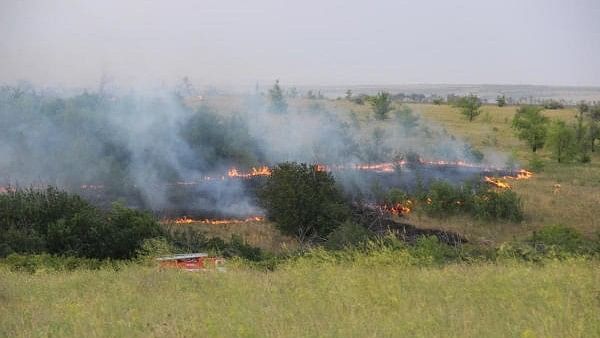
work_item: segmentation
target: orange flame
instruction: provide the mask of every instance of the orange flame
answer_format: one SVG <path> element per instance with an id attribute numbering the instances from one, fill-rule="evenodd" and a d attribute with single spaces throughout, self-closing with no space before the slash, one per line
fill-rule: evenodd
<path id="1" fill-rule="evenodd" d="M 242 172 L 236 168 L 232 168 L 228 170 L 227 176 L 230 177 L 248 178 L 258 176 L 270 176 L 271 174 L 271 169 L 267 166 L 262 166 L 257 168 L 252 166 L 251 171 L 247 172 Z"/>
<path id="2" fill-rule="evenodd" d="M 505 182 L 500 179 L 487 176 L 485 176 L 484 179 L 485 182 L 498 188 L 505 189 L 511 189 L 511 185 L 506 182 Z"/>
<path id="3" fill-rule="evenodd" d="M 260 222 L 266 219 L 262 216 L 251 216 L 244 219 L 209 219 L 195 220 L 191 218 L 185 217 L 178 218 L 173 221 L 169 220 L 164 221 L 164 223 L 170 223 L 172 222 L 176 224 L 189 224 L 193 223 L 210 224 L 216 225 L 221 224 L 234 224 L 252 222 Z"/>
<path id="4" fill-rule="evenodd" d="M 397 203 L 392 205 L 384 204 L 379 207 L 382 211 L 391 213 L 393 215 L 402 216 L 400 215 L 405 215 L 411 212 L 412 201 L 408 200 L 406 202 L 402 203 Z"/>
<path id="5" fill-rule="evenodd" d="M 483 177 L 485 182 L 502 189 L 510 189 L 513 187 L 508 183 L 502 180 L 510 179 L 521 180 L 529 179 L 533 177 L 533 173 L 529 171 L 524 169 L 520 169 L 514 176 L 503 176 L 501 179 L 487 176 Z"/>
<path id="6" fill-rule="evenodd" d="M 524 169 L 520 169 L 522 170 L 519 170 L 515 178 L 515 179 L 520 180 L 524 179 L 528 179 L 532 178 L 533 174 L 533 173 Z"/>

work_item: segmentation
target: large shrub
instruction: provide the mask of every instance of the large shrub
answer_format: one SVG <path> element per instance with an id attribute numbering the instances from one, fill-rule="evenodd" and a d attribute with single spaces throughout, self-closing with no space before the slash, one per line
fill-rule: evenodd
<path id="1" fill-rule="evenodd" d="M 470 187 L 466 186 L 459 186 L 457 187 L 445 181 L 435 181 L 430 184 L 428 192 L 425 195 L 424 211 L 430 215 L 440 217 L 455 214 L 462 211 L 468 210 L 472 196 L 471 195 Z"/>
<path id="2" fill-rule="evenodd" d="M 590 247 L 588 241 L 578 232 L 575 229 L 559 224 L 542 227 L 540 230 L 534 232 L 529 241 L 536 249 L 544 251 L 553 250 L 561 252 L 576 253 L 582 253 L 587 251 Z"/>
<path id="3" fill-rule="evenodd" d="M 513 190 L 502 190 L 490 189 L 484 185 L 468 183 L 456 186 L 444 181 L 435 181 L 430 184 L 428 191 L 421 194 L 422 205 L 424 210 L 428 215 L 436 217 L 443 217 L 460 213 L 469 213 L 476 217 L 487 220 L 495 220 L 499 219 L 517 222 L 523 220 L 523 209 L 521 199 Z"/>
<path id="4" fill-rule="evenodd" d="M 297 236 L 301 242 L 318 238 L 323 239 L 341 223 L 349 217 L 349 210 L 336 186 L 335 180 L 330 173 L 318 169 L 317 165 L 310 165 L 294 163 L 283 163 L 275 167 L 260 194 L 261 201 L 269 219 L 275 221 L 278 227 L 283 233 Z"/>
<path id="5" fill-rule="evenodd" d="M 5 256 L 12 253 L 46 253 L 95 258 L 130 258 L 141 245 L 144 239 L 161 235 L 160 227 L 149 214 L 125 208 L 115 204 L 110 212 L 104 212 L 96 208 L 78 196 L 50 187 L 44 190 L 29 189 L 9 191 L 0 195 L 0 255 Z"/>
<path id="6" fill-rule="evenodd" d="M 517 222 L 523 220 L 523 212 L 521 199 L 513 190 L 481 190 L 473 197 L 472 211 L 474 215 L 480 218 L 491 220 L 502 219 Z"/>

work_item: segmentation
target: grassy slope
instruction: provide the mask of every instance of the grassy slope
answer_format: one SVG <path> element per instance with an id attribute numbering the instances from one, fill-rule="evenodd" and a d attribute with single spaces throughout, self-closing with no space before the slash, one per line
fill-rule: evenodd
<path id="1" fill-rule="evenodd" d="M 539 154 L 545 163 L 544 171 L 536 173 L 533 179 L 524 181 L 512 182 L 515 190 L 524 200 L 526 218 L 520 225 L 502 222 L 492 223 L 479 221 L 467 216 L 452 217 L 447 219 L 436 219 L 417 214 L 410 215 L 409 221 L 421 227 L 440 228 L 460 232 L 475 241 L 498 243 L 509 240 L 515 237 L 520 238 L 530 235 L 532 231 L 545 225 L 560 223 L 574 227 L 588 236 L 592 236 L 600 230 L 600 150 L 592 155 L 592 164 L 556 164 L 547 150 L 540 150 Z M 430 124 L 444 128 L 451 134 L 463 139 L 488 154 L 500 154 L 506 157 L 513 152 L 523 167 L 527 167 L 531 154 L 526 144 L 516 138 L 511 126 L 511 120 L 518 107 L 514 106 L 498 107 L 490 104 L 483 107 L 483 114 L 470 124 L 460 113 L 458 109 L 448 105 L 410 104 L 411 108 Z M 341 114 L 349 120 L 349 112 L 354 112 L 363 123 L 368 120 L 372 123 L 387 123 L 372 121 L 370 105 L 359 105 L 343 100 L 316 100 L 296 99 L 289 102 L 291 106 L 305 107 L 317 103 Z M 221 111 L 240 111 L 244 106 L 238 97 L 214 97 L 205 103 Z M 559 110 L 547 110 L 543 113 L 551 118 L 558 118 L 574 123 L 576 111 L 573 107 Z M 245 230 L 241 229 L 242 237 L 265 248 L 277 248 L 276 239 L 266 236 L 257 242 L 251 233 L 245 234 Z M 229 238 L 231 232 L 199 225 L 207 230 L 207 234 Z M 265 230 L 259 231 L 268 235 L 272 225 L 264 224 Z M 561 184 L 560 193 L 554 193 L 554 184 Z"/>
<path id="2" fill-rule="evenodd" d="M 174 271 L 160 271 L 140 266 L 130 266 L 116 272 L 110 270 L 28 274 L 0 271 L 0 336 L 187 336 L 224 337 L 241 336 L 260 337 L 333 336 L 344 337 L 391 336 L 497 337 L 518 336 L 592 337 L 600 335 L 600 267 L 597 262 L 570 262 L 548 264 L 542 267 L 518 264 L 448 266 L 443 268 L 420 268 L 359 263 L 347 266 L 301 264 L 295 268 L 266 273 L 256 271 L 236 270 L 225 273 L 189 273 Z"/>
<path id="3" fill-rule="evenodd" d="M 512 182 L 515 190 L 523 198 L 526 218 L 521 224 L 480 222 L 469 217 L 454 217 L 447 219 L 434 219 L 415 214 L 411 216 L 410 221 L 422 227 L 442 228 L 460 232 L 475 240 L 500 242 L 527 235 L 544 225 L 560 223 L 571 226 L 590 236 L 600 231 L 600 150 L 592 155 L 592 164 L 557 164 L 548 151 L 542 149 L 539 153 L 546 166 L 542 172 L 537 172 L 532 180 Z M 513 152 L 521 166 L 527 168 L 532 153 L 524 142 L 517 139 L 511 127 L 511 120 L 517 108 L 513 106 L 500 107 L 489 105 L 483 107 L 483 113 L 474 121 L 470 123 L 460 114 L 458 109 L 448 105 L 410 104 L 411 108 L 429 123 L 444 128 L 451 134 L 464 139 L 475 147 L 489 154 L 500 154 L 509 155 Z M 371 114 L 369 105 L 358 105 L 345 101 L 336 101 L 330 105 L 340 111 L 353 111 L 364 120 Z M 547 110 L 543 112 L 547 117 L 562 119 L 570 123 L 575 121 L 576 110 L 571 108 L 556 110 Z M 554 184 L 561 184 L 560 193 L 554 193 Z"/>
<path id="4" fill-rule="evenodd" d="M 471 221 L 465 222 L 463 231 L 491 239 L 504 240 L 523 234 L 547 224 L 562 223 L 576 228 L 586 234 L 591 235 L 600 230 L 600 153 L 594 153 L 591 164 L 556 164 L 548 151 L 542 150 L 540 154 L 546 165 L 542 172 L 538 172 L 531 180 L 514 182 L 514 190 L 523 197 L 526 214 L 526 219 L 521 225 L 507 224 L 492 225 L 491 230 L 485 229 L 486 225 Z M 499 150 L 505 153 L 514 152 L 520 163 L 526 168 L 532 154 L 526 144 L 516 138 L 510 124 L 516 110 L 514 106 L 508 107 L 484 106 L 482 115 L 475 121 L 470 123 L 461 116 L 456 109 L 445 105 L 440 106 L 430 105 L 413 105 L 414 109 L 427 119 L 440 123 L 451 133 L 464 138 L 476 147 L 489 151 Z M 561 110 L 548 110 L 543 113 L 551 118 L 558 118 L 574 123 L 575 109 L 563 109 Z M 561 184 L 560 193 L 554 193 L 554 184 Z M 462 224 L 458 224 L 453 226 L 461 231 Z M 489 140 L 493 140 L 491 146 Z"/>

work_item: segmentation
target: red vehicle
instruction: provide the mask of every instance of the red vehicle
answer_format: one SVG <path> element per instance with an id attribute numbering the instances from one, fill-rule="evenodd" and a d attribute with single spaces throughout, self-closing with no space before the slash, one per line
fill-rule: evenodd
<path id="1" fill-rule="evenodd" d="M 220 257 L 210 256 L 205 253 L 193 253 L 189 254 L 179 254 L 157 258 L 161 268 L 173 268 L 182 269 L 188 271 L 207 271 L 209 270 L 224 271 L 224 259 Z"/>

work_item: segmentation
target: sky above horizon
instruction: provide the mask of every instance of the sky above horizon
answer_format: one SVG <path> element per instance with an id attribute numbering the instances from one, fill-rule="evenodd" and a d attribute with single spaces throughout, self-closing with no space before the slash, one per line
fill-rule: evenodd
<path id="1" fill-rule="evenodd" d="M 117 83 L 128 86 L 171 84 L 186 76 L 198 85 L 251 85 L 280 79 L 283 84 L 306 85 L 379 85 L 429 83 L 472 84 L 529 84 L 583 86 L 600 86 L 600 0 L 526 0 L 488 1 L 466 0 L 442 1 L 260 1 L 64 1 L 34 1 L 0 0 L 0 84 L 24 80 L 42 85 L 93 86 L 104 76 Z"/>

